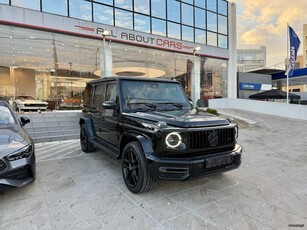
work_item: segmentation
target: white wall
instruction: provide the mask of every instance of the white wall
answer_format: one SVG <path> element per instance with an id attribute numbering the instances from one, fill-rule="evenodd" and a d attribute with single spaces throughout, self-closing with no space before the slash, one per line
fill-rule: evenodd
<path id="1" fill-rule="evenodd" d="M 307 105 L 300 105 L 281 103 L 276 102 L 258 101 L 243 99 L 225 98 L 220 99 L 213 99 L 209 100 L 209 107 L 216 109 L 222 108 L 227 109 L 239 109 L 254 112 L 272 115 L 291 118 L 298 119 L 307 120 Z"/>

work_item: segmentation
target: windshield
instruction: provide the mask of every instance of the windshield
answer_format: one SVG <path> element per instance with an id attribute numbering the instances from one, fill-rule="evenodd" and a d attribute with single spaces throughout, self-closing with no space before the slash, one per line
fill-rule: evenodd
<path id="1" fill-rule="evenodd" d="M 170 110 L 181 109 L 184 107 L 189 107 L 188 101 L 186 96 L 180 84 L 179 83 L 151 81 L 123 80 L 121 84 L 123 96 L 122 100 L 124 105 L 124 109 L 143 109 L 166 110 Z"/>
<path id="2" fill-rule="evenodd" d="M 12 124 L 16 124 L 15 120 L 9 109 L 5 106 L 0 104 L 0 127 L 3 126 L 11 125 Z"/>

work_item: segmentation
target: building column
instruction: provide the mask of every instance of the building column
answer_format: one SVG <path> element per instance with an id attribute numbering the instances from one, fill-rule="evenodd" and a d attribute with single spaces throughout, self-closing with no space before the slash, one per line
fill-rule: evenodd
<path id="1" fill-rule="evenodd" d="M 191 98 L 193 102 L 195 108 L 197 100 L 200 99 L 200 59 L 201 61 L 200 57 L 195 57 L 193 61 L 194 61 L 193 65 L 191 83 L 192 88 L 191 91 Z"/>
<path id="2" fill-rule="evenodd" d="M 235 3 L 228 2 L 229 9 L 228 12 L 229 18 L 228 22 L 229 32 L 228 36 L 229 38 L 229 55 L 228 68 L 227 77 L 228 79 L 227 84 L 227 97 L 230 98 L 237 98 L 237 65 L 236 60 L 237 54 L 236 49 L 237 51 L 236 34 L 236 7 Z"/>
<path id="3" fill-rule="evenodd" d="M 113 75 L 112 73 L 113 65 L 112 54 L 112 50 L 109 46 L 104 44 L 101 50 L 100 55 L 100 63 L 101 77 L 109 77 Z"/>

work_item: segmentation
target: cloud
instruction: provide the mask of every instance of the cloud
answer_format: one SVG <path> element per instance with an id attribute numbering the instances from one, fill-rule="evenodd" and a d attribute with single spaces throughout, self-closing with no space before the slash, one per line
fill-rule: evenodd
<path id="1" fill-rule="evenodd" d="M 287 22 L 295 29 L 302 42 L 303 25 L 307 23 L 307 16 L 304 10 L 307 9 L 307 0 L 298 0 L 291 2 L 283 0 L 273 0 L 269 1 L 265 0 L 234 0 L 237 6 L 237 33 L 238 45 L 244 44 L 263 45 L 267 46 L 267 66 L 284 61 L 287 54 Z M 301 47 L 298 54 L 302 53 Z"/>

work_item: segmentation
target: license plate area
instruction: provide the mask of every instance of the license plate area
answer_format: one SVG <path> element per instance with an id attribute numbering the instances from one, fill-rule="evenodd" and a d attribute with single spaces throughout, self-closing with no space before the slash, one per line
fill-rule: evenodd
<path id="1" fill-rule="evenodd" d="M 230 155 L 226 156 L 222 156 L 209 158 L 205 160 L 205 168 L 208 169 L 219 168 L 225 166 L 232 165 L 234 161 L 234 157 Z"/>

